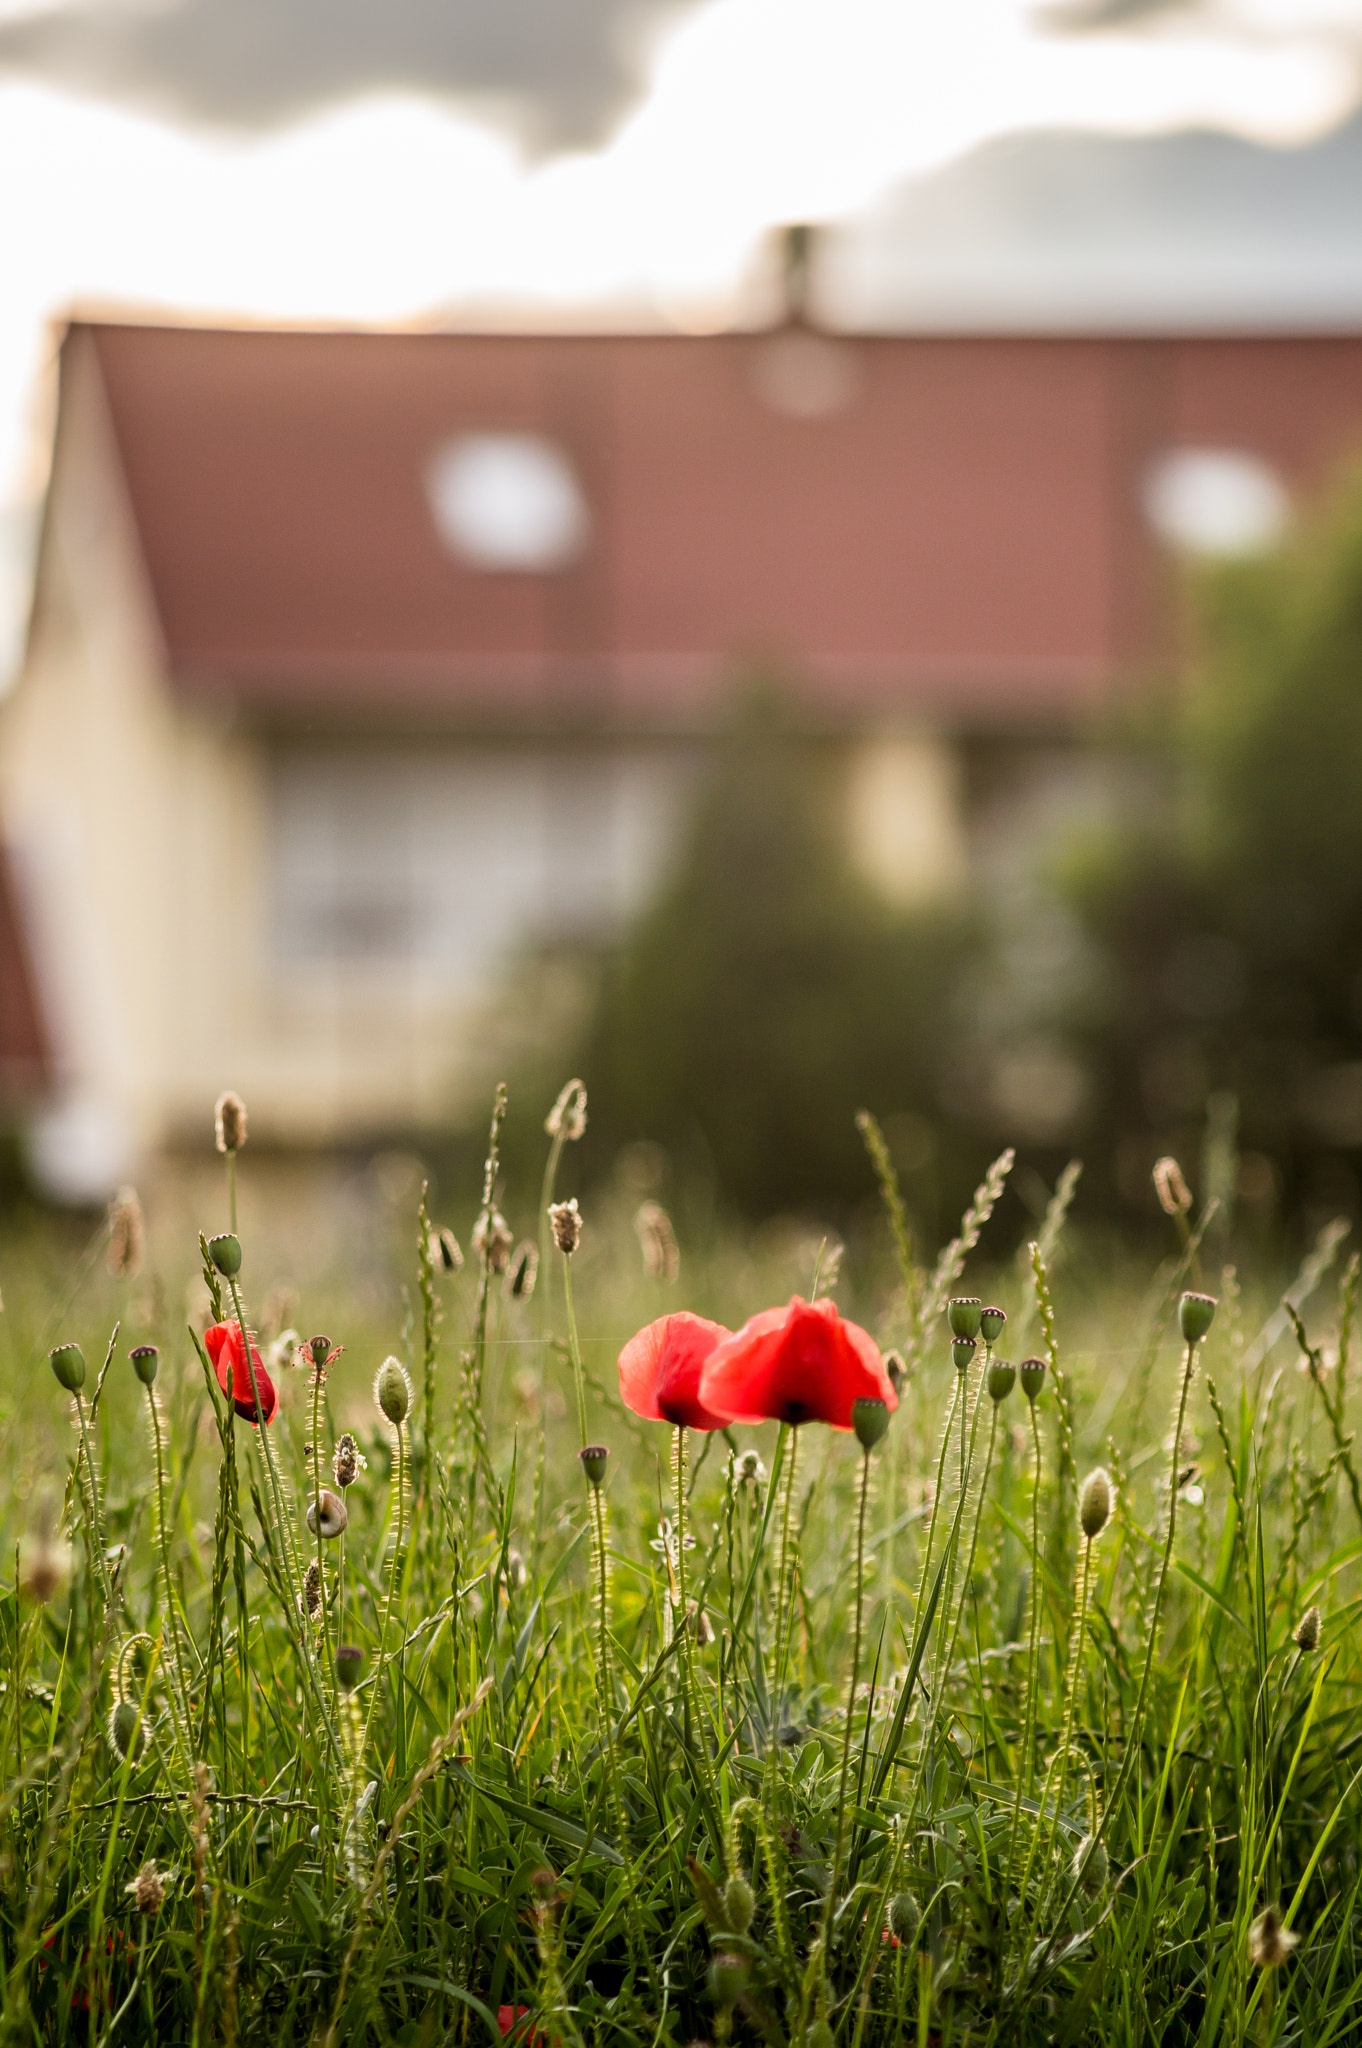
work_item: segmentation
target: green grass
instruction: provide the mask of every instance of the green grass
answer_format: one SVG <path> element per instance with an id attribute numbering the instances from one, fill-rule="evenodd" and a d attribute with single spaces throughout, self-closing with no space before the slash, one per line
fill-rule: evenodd
<path id="1" fill-rule="evenodd" d="M 1195 1234 L 1144 1277 L 1068 1241 L 1066 1181 L 1029 1247 L 1004 1244 L 990 1218 L 1002 1163 L 954 1250 L 919 1264 L 890 1195 L 890 1227 L 847 1258 L 772 1237 L 683 1257 L 677 1284 L 648 1279 L 616 1198 L 590 1203 L 572 1269 L 550 1245 L 533 1295 L 514 1297 L 479 1257 L 446 1275 L 412 1207 L 397 1292 L 316 1290 L 308 1317 L 346 1347 L 320 1387 L 281 1369 L 281 1413 L 265 1434 L 230 1414 L 174 1301 L 180 1286 L 117 1277 L 38 1236 L 0 1248 L 6 1474 L 0 1602 L 0 2042 L 495 2042 L 506 2007 L 546 2043 L 1160 2043 L 1359 2040 L 1362 1511 L 1348 1381 L 1357 1268 L 1334 1233 L 1290 1289 L 1199 1263 Z M 731 1322 L 818 1283 L 906 1360 L 901 1407 L 876 1450 L 816 1425 L 689 1438 L 684 1507 L 693 1548 L 679 1549 L 670 1432 L 623 1410 L 612 1371 L 621 1341 L 650 1317 L 683 1305 Z M 1008 1309 L 999 1355 L 1048 1359 L 1039 1397 L 988 1398 L 981 1356 L 957 1380 L 943 1306 L 964 1290 Z M 342 1538 L 319 1541 L 303 1516 L 345 1427 L 363 1451 Z M 244 1312 L 260 1314 L 271 1251 L 251 1235 L 250 1152 L 241 1157 Z M 1177 1337 L 1177 1296 L 1190 1283 L 1221 1298 L 1209 1338 L 1189 1356 Z M 1089 1545 L 1078 1524 L 1083 1477 L 1100 1463 L 1113 1478 L 1112 1516 Z M 44 1360 L 55 1341 L 85 1347 L 84 1427 Z M 395 1427 L 369 1393 L 385 1353 L 410 1375 L 411 1412 Z M 1256 1963 L 1251 1927 L 1274 1904 L 1297 1943 L 1277 1969 Z M 611 1452 L 599 1495 L 580 1464 L 579 1397 L 588 1436 Z M 162 1346 L 150 1397 L 127 1359 L 146 1340 Z M 680 1572 L 713 1637 L 678 1627 Z M 184 1219 L 183 1250 L 227 1219 L 225 1185 L 215 1215 Z M 1323 1610 L 1318 1648 L 1300 1651 L 1293 1633 L 1310 1606 Z M 336 1684 L 340 1643 L 364 1652 L 353 1691 Z M 304 1574 L 320 1557 L 325 1597 L 309 1615 Z"/>

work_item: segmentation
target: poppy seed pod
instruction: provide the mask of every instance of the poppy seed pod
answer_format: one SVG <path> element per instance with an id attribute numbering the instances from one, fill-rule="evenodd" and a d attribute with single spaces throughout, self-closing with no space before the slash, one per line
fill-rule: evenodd
<path id="1" fill-rule="evenodd" d="M 389 1422 L 396 1426 L 404 1422 L 411 1407 L 412 1391 L 410 1381 L 402 1364 L 394 1357 L 389 1357 L 379 1369 L 374 1385 L 374 1397 L 381 1412 Z"/>
<path id="2" fill-rule="evenodd" d="M 1006 1313 L 1002 1308 L 989 1305 L 982 1309 L 980 1319 L 980 1329 L 985 1343 L 991 1346 L 997 1342 L 1007 1321 Z"/>
<path id="3" fill-rule="evenodd" d="M 1104 1468 L 1094 1468 L 1083 1482 L 1079 1500 L 1079 1519 L 1084 1536 L 1090 1541 L 1095 1540 L 1106 1525 L 1111 1513 L 1112 1493 L 1110 1477 Z"/>
<path id="4" fill-rule="evenodd" d="M 1085 1890 L 1093 1894 L 1099 1893 L 1106 1887 L 1110 1865 L 1109 1856 L 1105 1843 L 1099 1840 L 1094 1843 L 1092 1836 L 1086 1834 L 1081 1840 L 1072 1860 L 1071 1871 L 1074 1878 L 1080 1879 Z"/>
<path id="5" fill-rule="evenodd" d="M 313 1336 L 308 1342 L 307 1349 L 315 1368 L 320 1369 L 326 1365 L 332 1354 L 331 1340 L 325 1335 L 319 1334 Z"/>
<path id="6" fill-rule="evenodd" d="M 1018 1370 L 1022 1389 L 1029 1402 L 1034 1404 L 1043 1387 L 1048 1364 L 1044 1359 L 1034 1357 L 1023 1360 Z"/>
<path id="7" fill-rule="evenodd" d="M 599 1445 L 590 1445 L 583 1448 L 578 1455 L 589 1482 L 594 1487 L 599 1487 L 602 1483 L 605 1475 L 609 1452 L 607 1447 Z"/>
<path id="8" fill-rule="evenodd" d="M 746 1935 L 754 1916 L 755 1908 L 755 1895 L 749 1880 L 740 1872 L 736 1872 L 726 1883 L 723 1894 L 724 1913 L 730 1928 L 736 1935 Z"/>
<path id="9" fill-rule="evenodd" d="M 307 1525 L 311 1533 L 329 1540 L 340 1536 L 348 1525 L 348 1511 L 343 1500 L 329 1489 L 323 1488 L 309 1503 L 306 1515 Z"/>
<path id="10" fill-rule="evenodd" d="M 871 1397 L 859 1397 L 852 1403 L 852 1417 L 853 1429 L 862 1448 L 867 1454 L 884 1437 L 889 1425 L 889 1409 L 884 1401 Z"/>
<path id="11" fill-rule="evenodd" d="M 712 1959 L 708 1974 L 710 1994 L 716 2004 L 726 2008 L 733 2006 L 746 1990 L 749 1974 L 748 1964 L 744 1957 L 722 1951 Z"/>
<path id="12" fill-rule="evenodd" d="M 575 1198 L 567 1202 L 549 1205 L 548 1215 L 556 1246 L 566 1258 L 577 1252 L 580 1242 L 582 1222 L 577 1202 Z"/>
<path id="13" fill-rule="evenodd" d="M 219 1273 L 230 1279 L 239 1274 L 242 1266 L 242 1250 L 239 1238 L 234 1233 L 220 1233 L 208 1239 L 208 1252 L 213 1264 Z"/>
<path id="14" fill-rule="evenodd" d="M 60 1385 L 68 1392 L 75 1393 L 83 1386 L 86 1375 L 86 1365 L 81 1349 L 78 1344 L 70 1343 L 53 1348 L 49 1354 L 49 1362 Z"/>
<path id="15" fill-rule="evenodd" d="M 951 1347 L 952 1360 L 956 1370 L 960 1372 L 967 1372 L 977 1348 L 977 1342 L 972 1338 L 962 1338 L 958 1337 L 953 1340 Z"/>
<path id="16" fill-rule="evenodd" d="M 980 1298 L 953 1298 L 948 1302 L 947 1309 L 949 1326 L 953 1336 L 962 1339 L 976 1339 L 980 1332 L 983 1309 Z"/>
<path id="17" fill-rule="evenodd" d="M 137 1377 L 142 1384 L 149 1388 L 154 1384 L 158 1373 L 159 1355 L 157 1347 L 153 1345 L 138 1345 L 130 1351 L 129 1358 Z"/>
<path id="18" fill-rule="evenodd" d="M 1313 1654 L 1318 1647 L 1321 1633 L 1321 1613 L 1318 1606 L 1311 1606 L 1302 1616 L 1293 1634 L 1293 1639 L 1303 1655 Z"/>
<path id="19" fill-rule="evenodd" d="M 363 1651 L 359 1646 L 342 1644 L 338 1648 L 335 1655 L 335 1671 L 338 1684 L 343 1691 L 350 1693 L 358 1682 L 363 1662 Z"/>
<path id="20" fill-rule="evenodd" d="M 905 1891 L 897 1894 L 890 1901 L 888 1912 L 889 1931 L 904 1945 L 911 1945 L 916 1939 L 921 1921 L 921 1912 L 917 1900 L 911 1893 Z"/>
<path id="21" fill-rule="evenodd" d="M 1016 1370 L 1012 1363 L 1004 1360 L 996 1359 L 990 1363 L 987 1376 L 987 1389 L 990 1397 L 996 1405 L 1007 1398 L 1015 1384 Z"/>
<path id="22" fill-rule="evenodd" d="M 1182 1295 L 1179 1306 L 1179 1324 L 1183 1339 L 1190 1346 L 1203 1340 L 1211 1327 L 1218 1303 L 1216 1299 L 1203 1293 L 1187 1292 Z"/>
<path id="23" fill-rule="evenodd" d="M 135 1702 L 124 1699 L 116 1703 L 110 1715 L 108 1730 L 110 1744 L 122 1758 L 137 1762 L 145 1749 L 146 1736 L 143 1717 Z"/>

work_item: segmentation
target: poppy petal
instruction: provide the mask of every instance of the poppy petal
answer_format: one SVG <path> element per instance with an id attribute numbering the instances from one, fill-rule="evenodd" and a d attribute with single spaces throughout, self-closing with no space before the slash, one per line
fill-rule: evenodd
<path id="1" fill-rule="evenodd" d="M 707 1407 L 737 1423 L 778 1419 L 794 1424 L 817 1419 L 841 1429 L 851 1429 L 853 1402 L 863 1396 L 882 1400 L 892 1411 L 898 1400 L 873 1339 L 864 1330 L 842 1318 L 831 1301 L 807 1302 L 796 1296 L 786 1308 L 761 1312 L 712 1352 L 701 1373 L 700 1397 Z"/>
<path id="2" fill-rule="evenodd" d="M 699 1395 L 701 1369 L 717 1345 L 731 1336 L 725 1327 L 687 1312 L 677 1312 L 661 1318 L 637 1332 L 619 1354 L 620 1391 L 627 1406 L 646 1419 L 669 1421 L 678 1426 L 707 1431 L 723 1426 L 723 1418 L 707 1409 Z"/>

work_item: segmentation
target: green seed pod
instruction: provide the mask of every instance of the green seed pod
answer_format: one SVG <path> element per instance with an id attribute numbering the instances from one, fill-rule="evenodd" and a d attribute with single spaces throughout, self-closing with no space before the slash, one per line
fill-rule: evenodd
<path id="1" fill-rule="evenodd" d="M 308 1342 L 307 1349 L 315 1368 L 319 1370 L 326 1365 L 331 1356 L 332 1346 L 329 1337 L 323 1334 L 313 1336 Z"/>
<path id="2" fill-rule="evenodd" d="M 1083 1482 L 1079 1500 L 1079 1519 L 1084 1536 L 1091 1542 L 1100 1534 L 1110 1517 L 1112 1503 L 1112 1489 L 1109 1475 L 1103 1467 L 1093 1470 Z"/>
<path id="3" fill-rule="evenodd" d="M 234 1233 L 222 1233 L 208 1239 L 208 1252 L 214 1266 L 224 1277 L 233 1278 L 240 1273 L 242 1262 L 242 1250 L 239 1238 Z"/>
<path id="4" fill-rule="evenodd" d="M 746 1935 L 754 1917 L 755 1907 L 755 1897 L 753 1889 L 747 1878 L 739 1872 L 734 1874 L 728 1881 L 724 1889 L 723 1897 L 724 1913 L 730 1928 L 736 1935 Z"/>
<path id="5" fill-rule="evenodd" d="M 609 1452 L 607 1447 L 599 1445 L 590 1445 L 583 1448 L 578 1455 L 587 1477 L 593 1487 L 598 1487 L 602 1484 L 605 1474 Z"/>
<path id="6" fill-rule="evenodd" d="M 885 1400 L 873 1397 L 859 1397 L 852 1403 L 852 1418 L 854 1431 L 863 1450 L 868 1453 L 883 1437 L 889 1427 L 890 1411 Z"/>
<path id="7" fill-rule="evenodd" d="M 1020 1383 L 1028 1401 L 1034 1404 L 1043 1387 L 1047 1370 L 1047 1363 L 1044 1359 L 1033 1357 L 1022 1361 L 1019 1370 Z"/>
<path id="8" fill-rule="evenodd" d="M 335 1656 L 335 1671 L 338 1684 L 343 1691 L 350 1693 L 358 1682 L 363 1662 L 363 1650 L 356 1645 L 342 1645 L 338 1647 Z"/>
<path id="9" fill-rule="evenodd" d="M 141 1713 L 135 1702 L 124 1699 L 116 1703 L 110 1716 L 108 1732 L 110 1743 L 120 1757 L 136 1762 L 141 1758 L 146 1742 L 145 1726 Z"/>
<path id="10" fill-rule="evenodd" d="M 951 1346 L 952 1361 L 957 1371 L 964 1372 L 968 1370 L 977 1349 L 976 1341 L 971 1338 L 955 1338 Z"/>
<path id="11" fill-rule="evenodd" d="M 381 1412 L 391 1424 L 400 1425 L 409 1413 L 412 1397 L 411 1385 L 405 1369 L 395 1357 L 389 1357 L 379 1369 L 374 1386 L 374 1397 Z"/>
<path id="12" fill-rule="evenodd" d="M 748 1964 L 744 1957 L 727 1952 L 720 1952 L 714 1956 L 709 1967 L 708 1978 L 710 1994 L 715 2003 L 724 2008 L 732 2007 L 746 1990 L 749 1974 Z"/>
<path id="13" fill-rule="evenodd" d="M 1205 1338 L 1212 1324 L 1218 1303 L 1216 1299 L 1203 1293 L 1187 1292 L 1182 1295 L 1179 1306 L 1179 1321 L 1182 1337 L 1189 1346 L 1197 1344 Z"/>
<path id="14" fill-rule="evenodd" d="M 139 1345 L 130 1351 L 129 1358 L 138 1379 L 146 1387 L 150 1388 L 155 1382 L 158 1370 L 159 1356 L 157 1347 L 153 1345 Z"/>
<path id="15" fill-rule="evenodd" d="M 1006 1312 L 1000 1307 L 989 1305 L 982 1309 L 980 1319 L 980 1329 L 985 1343 L 991 1346 L 995 1344 L 1000 1336 L 1007 1320 Z"/>
<path id="16" fill-rule="evenodd" d="M 1071 1873 L 1076 1879 L 1081 1875 L 1082 1888 L 1093 1894 L 1100 1893 L 1106 1886 L 1109 1873 L 1109 1856 L 1105 1843 L 1099 1840 L 1094 1844 L 1091 1835 L 1085 1835 L 1080 1842 L 1072 1860 Z"/>
<path id="17" fill-rule="evenodd" d="M 987 1376 L 987 1388 L 990 1398 L 997 1404 L 1006 1399 L 1012 1390 L 1016 1379 L 1016 1369 L 1009 1361 L 994 1359 L 990 1364 Z"/>
<path id="18" fill-rule="evenodd" d="M 889 1931 L 905 1946 L 911 1946 L 916 1940 L 921 1921 L 921 1912 L 917 1900 L 907 1891 L 896 1894 L 890 1901 L 888 1912 Z"/>
<path id="19" fill-rule="evenodd" d="M 952 1298 L 947 1305 L 948 1322 L 952 1335 L 957 1338 L 975 1339 L 979 1335 L 983 1310 L 981 1300 L 977 1298 Z"/>
<path id="20" fill-rule="evenodd" d="M 81 1349 L 78 1344 L 70 1343 L 53 1348 L 49 1354 L 49 1362 L 60 1385 L 68 1392 L 75 1393 L 83 1386 L 86 1375 L 86 1364 Z"/>

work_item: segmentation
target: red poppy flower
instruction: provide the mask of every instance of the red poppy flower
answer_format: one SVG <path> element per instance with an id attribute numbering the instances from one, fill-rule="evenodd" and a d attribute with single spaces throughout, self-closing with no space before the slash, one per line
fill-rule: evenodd
<path id="1" fill-rule="evenodd" d="M 252 1387 L 251 1368 L 248 1364 L 240 1325 L 235 1323 L 213 1325 L 205 1332 L 204 1344 L 214 1368 L 219 1385 L 232 1400 L 237 1414 L 256 1424 L 256 1403 Z M 271 1422 L 278 1408 L 278 1394 L 264 1366 L 257 1348 L 252 1344 L 250 1354 L 260 1401 L 261 1417 L 265 1423 Z"/>
<path id="2" fill-rule="evenodd" d="M 717 1346 L 732 1335 L 725 1327 L 687 1312 L 677 1312 L 656 1320 L 633 1336 L 618 1357 L 622 1399 L 633 1411 L 647 1419 L 661 1419 L 683 1427 L 709 1432 L 723 1426 L 725 1418 L 710 1411 L 699 1396 L 701 1370 Z"/>
<path id="3" fill-rule="evenodd" d="M 700 1397 L 707 1407 L 731 1421 L 748 1423 L 774 1419 L 796 1424 L 818 1419 L 840 1429 L 852 1429 L 852 1407 L 857 1398 L 881 1399 L 892 1412 L 898 1400 L 876 1344 L 866 1331 L 841 1317 L 830 1299 L 809 1303 L 796 1295 L 786 1308 L 771 1309 L 755 1316 L 711 1353 L 701 1373 Z"/>
<path id="4" fill-rule="evenodd" d="M 501 2004 L 498 2008 L 498 2027 L 503 2038 L 515 2031 L 518 2041 L 528 2039 L 530 2048 L 543 2048 L 545 2036 L 539 2031 L 528 2033 L 524 2023 L 530 2019 L 530 2009 L 522 2005 Z"/>

